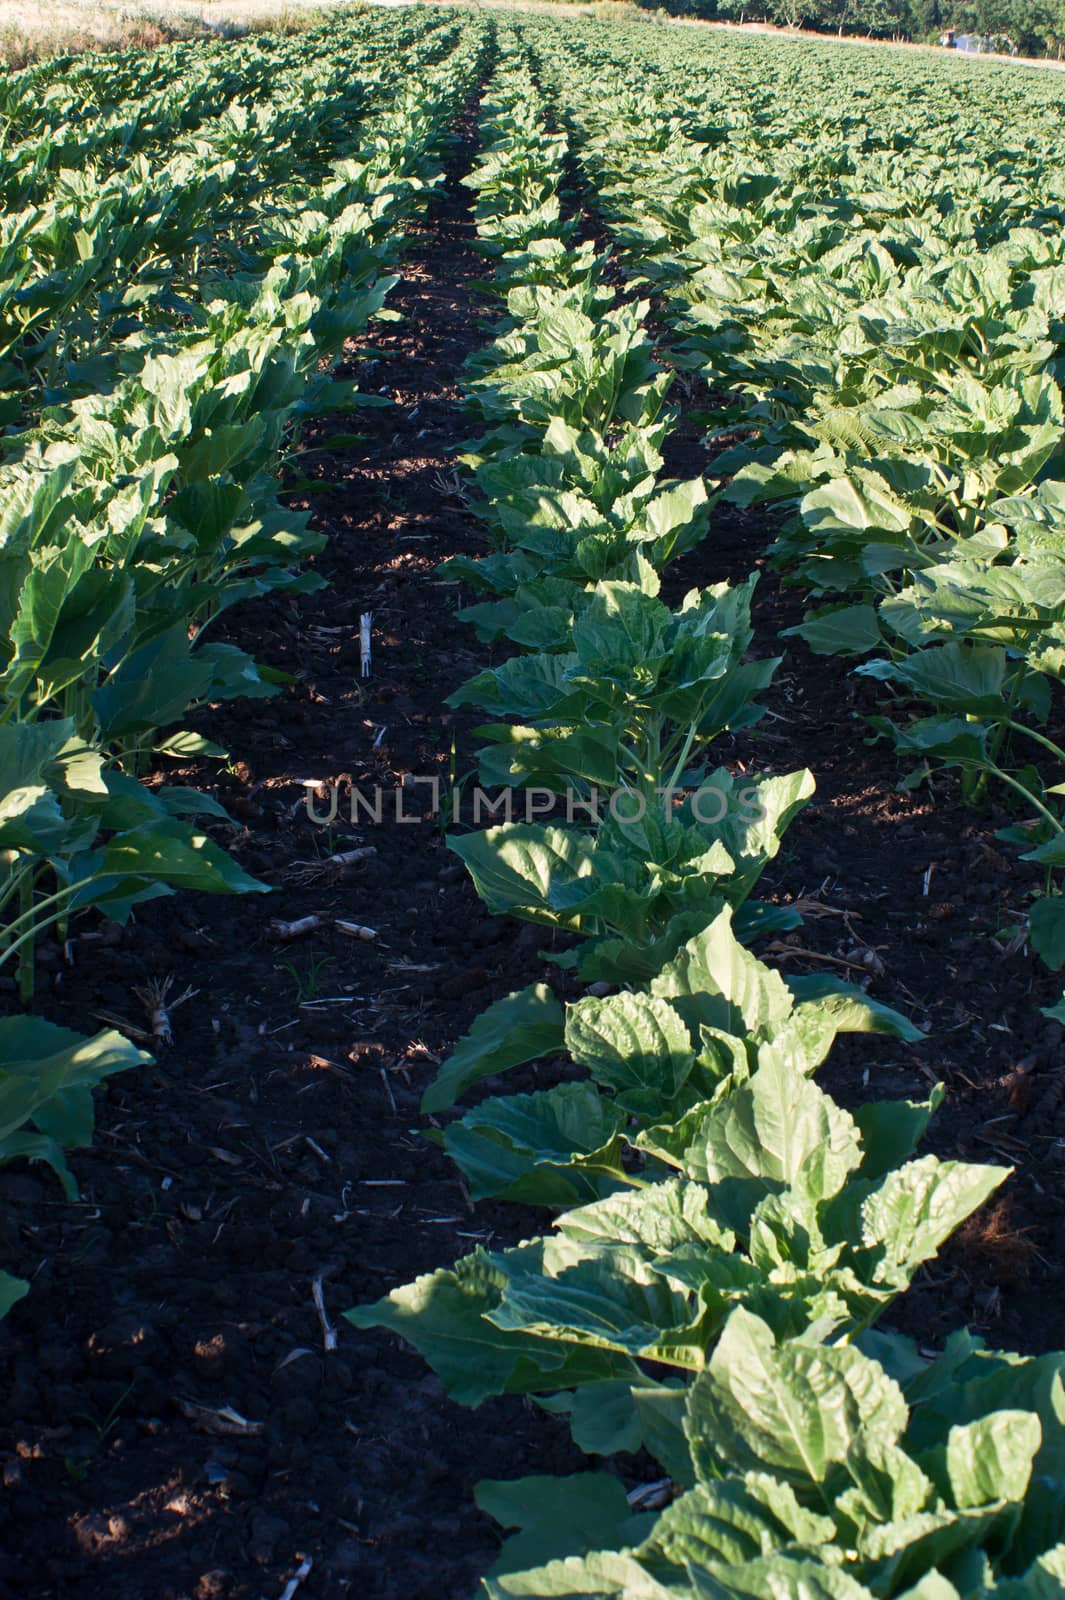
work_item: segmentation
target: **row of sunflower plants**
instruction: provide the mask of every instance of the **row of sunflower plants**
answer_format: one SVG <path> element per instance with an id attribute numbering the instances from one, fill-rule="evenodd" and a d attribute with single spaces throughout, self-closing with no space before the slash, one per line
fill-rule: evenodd
<path id="1" fill-rule="evenodd" d="M 112 143 L 117 155 L 129 140 L 137 141 L 162 117 L 167 125 L 180 113 L 182 84 L 189 89 L 188 128 L 200 120 L 201 105 L 216 105 L 215 87 L 239 97 L 242 66 L 254 77 L 277 46 L 286 51 L 288 41 L 269 33 L 230 46 L 222 41 L 183 41 L 149 52 L 125 51 L 107 55 L 55 56 L 19 71 L 6 74 L 0 89 L 0 113 L 4 117 L 10 143 L 4 154 L 4 182 L 13 181 L 16 162 L 7 156 L 17 150 L 27 165 L 26 184 L 35 190 L 43 172 L 85 149 L 99 149 L 102 140 Z"/>
<path id="2" fill-rule="evenodd" d="M 207 832 L 230 821 L 215 800 L 185 787 L 149 787 L 140 778 L 158 756 L 226 753 L 180 725 L 191 708 L 225 698 L 272 695 L 286 679 L 210 633 L 229 605 L 275 591 L 310 593 L 321 580 L 299 565 L 323 544 L 306 517 L 283 504 L 280 468 L 297 447 L 304 419 L 370 403 L 351 381 L 333 381 L 332 369 L 346 341 L 383 310 L 410 219 L 443 177 L 436 152 L 470 87 L 481 50 L 480 30 L 386 20 L 382 33 L 408 41 L 403 65 L 384 70 L 390 107 L 360 122 L 349 114 L 366 96 L 350 84 L 353 60 L 381 83 L 376 37 L 357 44 L 347 23 L 337 23 L 300 66 L 301 95 L 310 74 L 338 101 L 307 99 L 308 170 L 265 192 L 246 195 L 239 238 L 219 233 L 210 263 L 178 298 L 169 324 L 134 316 L 111 334 L 112 373 L 90 393 L 46 394 L 33 426 L 5 436 L 0 550 L 0 972 L 17 969 L 23 1002 L 33 999 L 35 946 L 50 928 L 64 938 L 74 916 L 89 909 L 123 923 L 146 901 L 184 889 L 224 893 L 265 892 Z M 146 1058 L 113 1031 L 89 1039 L 31 1015 L 0 1019 L 0 1161 L 22 1156 L 50 1163 L 70 1194 L 75 1184 L 62 1150 L 88 1142 L 92 1129 L 92 1089 L 103 1077 Z M 0 1311 L 25 1292 L 25 1283 L 4 1277 Z M 425 70 L 417 90 L 402 81 L 412 58 Z"/>
<path id="3" fill-rule="evenodd" d="M 127 52 L 109 57 L 105 65 L 95 56 L 76 64 L 54 62 L 8 76 L 0 88 L 0 111 L 4 115 L 7 138 L 0 159 L 0 190 L 7 210 L 47 201 L 57 174 L 89 166 L 101 180 L 145 153 L 157 159 L 179 139 L 205 132 L 205 125 L 232 112 L 250 114 L 290 88 L 293 74 L 307 69 L 316 42 L 313 30 L 299 40 L 267 32 L 239 42 L 180 43 L 151 52 Z"/>
<path id="4" fill-rule="evenodd" d="M 6 208 L 0 238 L 0 414 L 8 423 L 34 419 L 41 406 L 106 389 L 128 373 L 148 330 L 171 335 L 176 320 L 205 305 L 204 288 L 222 277 L 254 271 L 263 219 L 284 222 L 296 183 L 317 187 L 334 173 L 337 159 L 359 155 L 359 124 L 384 108 L 399 80 L 394 57 L 366 47 L 354 63 L 329 29 L 299 48 L 291 43 L 287 60 L 255 64 L 245 95 L 233 100 L 230 69 L 206 74 L 200 97 L 214 105 L 207 131 L 195 124 L 185 132 L 178 107 L 129 138 L 116 164 L 107 119 L 79 125 L 78 163 L 47 174 L 46 192 Z M 415 45 L 426 65 L 448 49 L 448 30 L 401 22 L 388 30 L 398 53 Z M 127 338 L 133 331 L 139 343 L 131 350 Z"/>
<path id="5" fill-rule="evenodd" d="M 773 560 L 817 602 L 794 631 L 816 653 L 861 658 L 854 671 L 882 685 L 888 704 L 871 722 L 874 736 L 889 738 L 910 767 L 903 784 L 922 784 L 940 767 L 957 772 L 963 803 L 978 803 L 996 789 L 1017 815 L 999 834 L 1043 875 L 1029 914 L 1030 944 L 1052 971 L 1064 967 L 1065 749 L 1059 735 L 1065 655 L 1065 416 L 1062 399 L 1065 206 L 1052 147 L 997 150 L 993 175 L 985 164 L 956 168 L 957 127 L 926 124 L 901 148 L 892 129 L 876 130 L 844 157 L 824 99 L 793 109 L 792 141 L 782 149 L 780 117 L 741 126 L 734 102 L 719 124 L 696 126 L 685 62 L 676 46 L 663 46 L 664 73 L 648 93 L 635 51 L 597 47 L 581 57 L 593 71 L 574 75 L 569 40 L 558 59 L 558 84 L 579 134 L 581 159 L 636 278 L 661 293 L 680 364 L 702 374 L 711 390 L 710 438 L 729 442 L 710 464 L 733 505 L 772 507 L 778 527 Z M 978 104 L 967 113 L 969 143 L 1008 138 L 998 111 Z M 933 176 L 951 163 L 950 203 Z M 663 111 L 675 118 L 668 143 L 661 138 Z"/>
<path id="6" fill-rule="evenodd" d="M 811 784 L 807 773 L 742 781 L 757 802 L 744 811 L 736 776 L 711 762 L 709 744 L 751 723 L 772 663 L 747 661 L 749 585 L 690 593 L 674 611 L 659 599 L 659 568 L 706 530 L 702 489 L 661 481 L 661 447 L 673 420 L 642 322 L 647 306 L 625 304 L 603 285 L 603 264 L 563 203 L 567 140 L 551 123 L 523 49 L 510 34 L 481 110 L 482 157 L 471 175 L 480 247 L 495 269 L 485 288 L 501 304 L 495 337 L 466 370 L 470 407 L 490 428 L 467 452 L 492 552 L 448 566 L 487 595 L 465 613 L 482 636 L 523 650 L 452 697 L 504 719 L 483 730 L 482 783 L 544 793 L 581 816 L 562 825 L 513 824 L 450 838 L 489 906 L 572 936 L 560 956 L 574 1000 L 536 984 L 489 1007 L 441 1069 L 422 1106 L 441 1113 L 475 1085 L 526 1062 L 568 1062 L 556 1087 L 489 1097 L 433 1135 L 456 1160 L 475 1199 L 492 1194 L 557 1211 L 553 1231 L 500 1251 L 481 1250 L 348 1314 L 357 1327 L 386 1327 L 416 1346 L 459 1402 L 518 1393 L 568 1421 L 576 1444 L 592 1456 L 646 1451 L 663 1476 L 627 1491 L 615 1470 L 481 1484 L 477 1501 L 514 1533 L 484 1583 L 488 1595 L 811 1600 L 1047 1595 L 1065 1573 L 1064 1357 L 1032 1362 L 991 1354 L 960 1334 L 935 1363 L 873 1326 L 919 1268 L 1005 1178 L 1005 1170 L 914 1155 L 938 1101 L 873 1103 L 849 1114 L 812 1081 L 839 1032 L 876 1029 L 915 1039 L 905 1019 L 854 990 L 780 976 L 747 947 L 787 911 L 752 905 L 747 893 Z M 606 816 L 596 817 L 595 789 L 611 794 Z"/>

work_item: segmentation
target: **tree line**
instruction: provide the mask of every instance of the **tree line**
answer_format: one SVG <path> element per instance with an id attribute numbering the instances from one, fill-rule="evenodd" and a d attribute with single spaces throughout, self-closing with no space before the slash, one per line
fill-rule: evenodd
<path id="1" fill-rule="evenodd" d="M 668 11 L 712 20 L 759 22 L 838 33 L 934 43 L 951 34 L 975 47 L 1028 56 L 1062 56 L 1065 46 L 1065 0 L 665 0 Z M 642 0 L 649 5 L 660 5 L 663 0 Z"/>

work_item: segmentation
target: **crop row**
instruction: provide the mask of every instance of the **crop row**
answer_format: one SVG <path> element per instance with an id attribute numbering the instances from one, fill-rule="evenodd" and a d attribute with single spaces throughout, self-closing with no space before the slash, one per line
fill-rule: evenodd
<path id="1" fill-rule="evenodd" d="M 216 140 L 220 132 L 214 120 L 254 119 L 276 99 L 290 97 L 295 83 L 316 69 L 317 34 L 295 39 L 265 33 L 239 43 L 175 45 L 149 55 L 133 52 L 112 59 L 104 70 L 99 65 L 68 72 L 50 82 L 35 78 L 43 68 L 9 77 L 4 84 L 4 111 L 10 131 L 0 162 L 0 190 L 7 210 L 49 201 L 61 173 L 70 178 L 78 170 L 97 183 L 128 167 L 138 155 L 164 162 L 177 141 Z M 258 151 L 269 159 L 268 145 Z"/>
<path id="2" fill-rule="evenodd" d="M 238 124 L 223 117 L 191 158 L 175 210 L 135 161 L 100 187 L 112 200 L 78 234 L 65 219 L 54 234 L 83 252 L 85 272 L 74 285 L 60 273 L 36 280 L 56 293 L 36 352 L 22 342 L 18 382 L 43 388 L 33 425 L 7 434 L 0 525 L 0 970 L 17 968 L 23 1001 L 32 1000 L 35 944 L 49 928 L 64 938 L 72 916 L 91 907 L 122 923 L 139 904 L 184 888 L 230 893 L 264 890 L 209 836 L 208 827 L 229 822 L 221 806 L 199 791 L 140 782 L 149 762 L 169 755 L 226 754 L 180 724 L 192 708 L 231 697 L 272 695 L 283 680 L 234 646 L 212 641 L 211 627 L 228 606 L 272 591 L 309 592 L 321 581 L 298 566 L 323 543 L 306 516 L 284 505 L 279 471 L 306 420 L 375 402 L 331 374 L 345 343 L 383 309 L 407 225 L 443 177 L 435 152 L 468 92 L 482 46 L 478 30 L 389 21 L 380 24 L 424 73 L 416 88 L 404 82 L 399 65 L 365 68 L 382 108 L 360 120 L 369 98 L 351 67 L 361 59 L 346 22 L 310 42 L 295 85 L 250 121 L 248 154 L 267 125 L 278 147 L 259 164 L 232 154 Z M 102 1077 L 146 1058 L 114 1031 L 88 1039 L 32 1016 L 0 1020 L 0 1160 L 20 1156 L 48 1162 L 73 1192 L 62 1148 L 87 1142 L 92 1130 L 92 1088 Z M 132 261 L 123 239 L 132 228 L 145 272 L 113 295 Z M 155 206 L 160 225 L 147 241 L 139 236 L 144 202 Z M 26 290 L 14 288 L 2 301 L 8 317 L 21 316 Z M 30 208 L 20 247 L 26 261 L 38 213 Z M 5 1277 L 0 1311 L 27 1287 Z M 367 65 L 380 54 L 373 38 L 363 48 Z"/>
<path id="3" fill-rule="evenodd" d="M 632 274 L 661 295 L 679 363 L 707 380 L 710 439 L 730 440 L 710 470 L 730 477 L 724 501 L 774 509 L 774 561 L 817 602 L 794 631 L 817 653 L 862 658 L 856 672 L 884 686 L 884 713 L 871 722 L 908 763 L 907 786 L 923 783 L 940 767 L 958 772 L 963 802 L 975 802 L 995 788 L 1019 816 L 999 834 L 1044 876 L 1027 918 L 1031 946 L 1053 971 L 1065 967 L 1065 906 L 1059 873 L 1065 865 L 1065 751 L 1058 736 L 1065 657 L 1065 459 L 1062 452 L 1065 260 L 1058 178 L 1044 154 L 1031 146 L 998 151 L 993 176 L 966 168 L 952 127 L 922 127 L 904 146 L 870 135 L 844 152 L 821 103 L 799 116 L 788 148 L 781 149 L 781 118 L 735 133 L 728 126 L 695 127 L 687 110 L 691 87 L 677 57 L 649 97 L 634 52 L 576 48 L 567 35 L 552 74 L 579 140 L 580 156 Z M 663 110 L 680 122 L 662 139 Z M 949 193 L 939 175 L 953 157 Z"/>
<path id="4" fill-rule="evenodd" d="M 79 126 L 78 166 L 49 174 L 45 192 L 6 210 L 0 241 L 0 382 L 5 420 L 33 419 L 41 407 L 107 389 L 124 376 L 154 340 L 174 340 L 175 325 L 188 317 L 202 326 L 204 310 L 234 277 L 244 281 L 286 250 L 299 249 L 302 209 L 329 220 L 320 192 L 342 159 L 364 160 L 373 143 L 358 128 L 383 108 L 401 80 L 398 64 L 369 49 L 354 78 L 351 61 L 327 53 L 328 37 L 277 63 L 266 51 L 243 102 L 229 100 L 230 73 L 201 71 L 201 95 L 213 114 L 207 131 L 195 125 L 185 133 L 180 108 L 172 102 L 142 145 L 140 123 L 130 134 L 117 167 L 103 159 L 111 131 L 106 117 Z M 411 28 L 396 46 L 414 47 L 425 68 L 451 47 L 448 31 Z M 165 139 L 163 160 L 154 145 Z"/>
<path id="5" fill-rule="evenodd" d="M 502 305 L 493 340 L 467 366 L 468 403 L 489 429 L 467 454 L 492 552 L 448 565 L 482 595 L 464 614 L 482 636 L 520 651 L 462 687 L 450 702 L 486 710 L 480 782 L 551 800 L 558 822 L 511 824 L 450 838 L 489 907 L 569 936 L 550 956 L 561 978 L 504 997 L 481 1016 L 427 1091 L 422 1108 L 440 1113 L 481 1081 L 535 1062 L 570 1061 L 553 1088 L 487 1097 L 438 1133 L 477 1197 L 493 1195 L 561 1210 L 552 1233 L 497 1252 L 480 1251 L 348 1314 L 358 1326 L 385 1326 L 415 1344 L 459 1401 L 520 1392 L 569 1421 L 575 1443 L 593 1456 L 646 1450 L 667 1476 L 628 1494 L 610 1471 L 481 1485 L 479 1504 L 518 1530 L 485 1582 L 490 1595 L 696 1597 L 957 1600 L 1058 1594 L 1065 1571 L 1063 1358 L 998 1356 L 959 1333 L 935 1362 L 872 1325 L 952 1231 L 1004 1178 L 1003 1170 L 913 1155 L 937 1103 L 873 1103 L 850 1115 L 812 1081 L 841 1030 L 915 1035 L 903 1018 L 850 989 L 778 974 L 748 948 L 792 913 L 751 900 L 750 891 L 812 785 L 808 773 L 753 778 L 714 763 L 711 745 L 753 723 L 774 663 L 748 659 L 750 584 L 690 592 L 674 610 L 661 600 L 659 572 L 706 531 L 705 487 L 661 480 L 669 376 L 656 366 L 644 324 L 648 305 L 626 303 L 604 284 L 603 265 L 565 202 L 569 142 L 550 117 L 520 34 L 508 29 L 479 121 L 484 149 L 472 175 L 480 249 L 495 267 L 488 289 Z"/>

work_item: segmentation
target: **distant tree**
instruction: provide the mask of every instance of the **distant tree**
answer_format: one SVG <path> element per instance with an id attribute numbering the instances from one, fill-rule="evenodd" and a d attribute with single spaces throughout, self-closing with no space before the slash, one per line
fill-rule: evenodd
<path id="1" fill-rule="evenodd" d="M 818 26 L 818 7 L 817 0 L 770 0 L 769 12 L 770 20 L 781 26 L 797 28 L 807 25 Z"/>
<path id="2" fill-rule="evenodd" d="M 773 20 L 767 0 L 705 0 L 705 3 L 714 5 L 716 15 L 722 19 L 736 22 L 753 21 L 763 22 Z"/>
<path id="3" fill-rule="evenodd" d="M 861 31 L 874 36 L 894 36 L 906 31 L 899 0 L 849 0 L 848 17 L 853 31 Z"/>
<path id="4" fill-rule="evenodd" d="M 939 0 L 910 0 L 909 9 L 909 30 L 912 36 L 918 38 L 939 34 L 945 26 L 949 26 L 944 13 L 944 9 Z"/>

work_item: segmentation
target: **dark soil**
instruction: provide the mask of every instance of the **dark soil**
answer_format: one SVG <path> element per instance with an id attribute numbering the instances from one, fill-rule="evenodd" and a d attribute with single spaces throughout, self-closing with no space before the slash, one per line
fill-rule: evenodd
<path id="1" fill-rule="evenodd" d="M 279 699 L 214 707 L 200 725 L 234 755 L 229 773 L 172 768 L 159 777 L 211 787 L 239 824 L 219 835 L 245 867 L 279 887 L 268 897 L 183 897 L 146 906 L 128 930 L 88 927 L 73 943 L 73 966 L 44 950 L 42 1011 L 89 1032 L 111 1019 L 148 1027 L 136 987 L 172 978 L 174 1042 L 149 1069 L 112 1080 L 100 1098 L 96 1145 L 74 1159 L 83 1199 L 65 1204 L 49 1175 L 9 1169 L 0 1174 L 0 1261 L 34 1280 L 31 1293 L 0 1326 L 0 1371 L 5 1391 L 0 1597 L 23 1600 L 274 1600 L 308 1558 L 299 1600 L 370 1594 L 377 1600 L 463 1600 L 491 1559 L 498 1536 L 471 1504 L 476 1480 L 585 1466 L 560 1422 L 515 1399 L 469 1413 L 450 1404 L 418 1358 L 390 1337 L 355 1333 L 341 1313 L 483 1244 L 506 1244 L 543 1226 L 543 1218 L 507 1205 L 470 1207 L 454 1169 L 419 1132 L 418 1096 L 456 1039 L 492 998 L 545 975 L 542 932 L 490 920 L 445 845 L 425 778 L 467 770 L 473 744 L 442 698 L 487 658 L 454 616 L 457 591 L 433 580 L 440 559 L 483 544 L 451 474 L 453 450 L 471 427 L 457 400 L 460 362 L 485 336 L 470 280 L 484 270 L 471 248 L 460 148 L 447 194 L 414 237 L 404 278 L 390 301 L 408 320 L 380 326 L 357 368 L 363 385 L 388 392 L 396 408 L 365 413 L 364 443 L 303 457 L 314 491 L 298 490 L 332 538 L 316 565 L 331 587 L 309 598 L 262 601 L 231 617 L 229 636 L 299 681 Z M 789 967 L 871 979 L 871 991 L 931 1027 L 928 1044 L 845 1041 L 822 1076 L 841 1100 L 925 1094 L 941 1078 L 950 1090 L 931 1143 L 940 1153 L 1016 1164 L 1004 1201 L 948 1250 L 894 1317 L 928 1344 L 964 1320 L 993 1341 L 1032 1351 L 1057 1344 L 1062 1253 L 1054 1235 L 1065 1176 L 1065 1085 L 1060 1029 L 1038 1015 L 1058 989 L 1023 949 L 1005 957 L 994 933 L 1021 913 L 1027 881 L 992 839 L 998 818 L 960 812 L 946 783 L 936 796 L 899 794 L 894 757 L 862 742 L 869 687 L 795 646 L 766 701 L 773 716 L 728 753 L 754 769 L 814 768 L 819 796 L 793 825 L 769 891 L 818 901 L 790 949 L 775 952 Z M 752 518 L 719 512 L 709 539 L 669 577 L 669 594 L 761 566 L 767 528 Z M 758 590 L 761 651 L 799 614 L 799 600 L 768 576 Z M 321 784 L 319 808 L 340 779 L 341 805 L 330 831 L 306 816 L 307 779 Z M 381 822 L 349 821 L 348 787 L 385 793 Z M 691 473 L 704 461 L 694 428 L 677 435 L 673 470 Z M 359 616 L 373 611 L 373 673 L 360 677 Z M 311 916 L 323 925 L 286 943 L 271 925 Z M 372 847 L 345 876 L 329 877 L 328 856 Z M 339 1341 L 326 1352 L 313 1285 Z M 336 919 L 377 931 L 372 941 L 339 932 Z M 307 440 L 323 447 L 342 421 Z"/>

